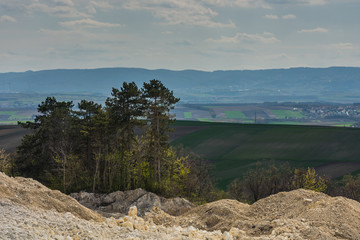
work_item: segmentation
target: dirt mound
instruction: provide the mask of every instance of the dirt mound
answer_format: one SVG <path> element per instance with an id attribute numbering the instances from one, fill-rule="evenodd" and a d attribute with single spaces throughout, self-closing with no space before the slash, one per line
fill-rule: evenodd
<path id="1" fill-rule="evenodd" d="M 71 196 L 81 203 L 81 204 L 102 214 L 105 216 L 112 216 L 117 217 L 122 216 L 128 213 L 130 207 L 136 206 L 138 210 L 138 215 L 143 216 L 154 207 L 156 207 L 171 215 L 177 216 L 185 212 L 194 207 L 192 203 L 183 198 L 176 198 L 168 199 L 160 197 L 155 194 L 139 188 L 139 189 L 124 191 L 118 191 L 108 194 L 97 194 L 84 192 L 76 193 L 72 193 Z"/>
<path id="2" fill-rule="evenodd" d="M 325 194 L 306 190 L 300 189 L 289 192 L 285 192 L 279 193 L 258 201 L 252 205 L 248 205 L 240 203 L 234 200 L 222 200 L 200 206 L 195 208 L 180 216 L 176 219 L 176 223 L 182 226 L 194 226 L 200 229 L 211 231 L 215 230 L 230 231 L 234 228 L 244 231 L 246 235 L 254 237 L 267 236 L 271 238 L 276 237 L 289 237 L 292 239 L 336 239 L 340 238 L 347 239 L 360 239 L 360 203 L 352 200 L 341 197 L 330 197 Z"/>
<path id="3" fill-rule="evenodd" d="M 32 208 L 38 208 L 46 210 L 54 210 L 60 213 L 64 213 L 69 212 L 78 217 L 87 220 L 91 219 L 97 221 L 101 221 L 102 217 L 98 214 L 81 205 L 74 199 L 58 191 L 51 190 L 46 187 L 40 183 L 32 179 L 20 177 L 12 178 L 0 172 L 0 198 L 9 200 L 20 205 Z"/>
<path id="4" fill-rule="evenodd" d="M 13 179 L 0 172 L 0 239 L 125 239 L 289 239 L 360 239 L 360 203 L 343 197 L 330 197 L 324 194 L 302 189 L 279 193 L 258 201 L 251 206 L 234 200 L 221 200 L 193 208 L 179 216 L 172 216 L 155 206 L 144 218 L 138 217 L 137 209 L 134 203 L 143 204 L 155 203 L 160 200 L 153 201 L 156 195 L 138 189 L 131 192 L 118 192 L 103 196 L 98 202 L 92 202 L 93 206 L 104 203 L 114 207 L 122 201 L 132 205 L 129 209 L 129 216 L 118 218 L 105 218 L 79 204 L 76 200 L 57 191 L 52 191 L 36 181 L 18 177 Z M 176 205 L 176 200 L 168 208 Z M 90 199 L 91 195 L 83 193 Z"/>
<path id="5" fill-rule="evenodd" d="M 191 225 L 200 229 L 212 231 L 214 230 L 229 231 L 234 221 L 244 221 L 248 220 L 247 216 L 244 213 L 248 212 L 249 205 L 233 200 L 225 199 L 203 205 L 190 210 L 178 218 L 179 224 L 184 226 L 187 225 Z"/>

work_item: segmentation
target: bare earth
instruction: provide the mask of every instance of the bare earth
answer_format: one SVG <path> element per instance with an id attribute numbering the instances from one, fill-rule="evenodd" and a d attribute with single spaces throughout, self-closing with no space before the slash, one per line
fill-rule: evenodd
<path id="1" fill-rule="evenodd" d="M 333 163 L 328 163 L 317 167 L 315 168 L 316 172 L 320 175 L 324 175 L 328 176 L 332 178 L 336 178 L 344 175 L 349 174 L 360 169 L 360 162 L 331 162 Z"/>
<path id="2" fill-rule="evenodd" d="M 29 133 L 29 130 L 21 128 L 20 126 L 14 125 L 0 125 L 0 148 L 2 148 L 6 150 L 6 152 L 13 152 L 17 149 L 15 148 L 20 145 L 21 141 L 21 140 L 24 135 Z"/>
<path id="3" fill-rule="evenodd" d="M 105 218 L 81 205 L 74 199 L 57 191 L 50 190 L 41 184 L 31 179 L 21 178 L 11 178 L 0 172 L 0 239 L 224 239 L 228 240 L 237 239 L 360 239 L 360 203 L 341 197 L 330 197 L 324 194 L 302 189 L 289 192 L 283 192 L 258 201 L 251 206 L 234 200 L 222 200 L 196 207 L 181 215 L 176 217 L 167 214 L 159 209 L 155 208 L 143 218 L 138 217 L 136 207 L 130 208 L 129 215 L 121 218 Z"/>

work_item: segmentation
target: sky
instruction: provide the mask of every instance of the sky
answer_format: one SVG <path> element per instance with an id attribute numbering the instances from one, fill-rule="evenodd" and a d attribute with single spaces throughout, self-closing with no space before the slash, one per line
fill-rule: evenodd
<path id="1" fill-rule="evenodd" d="M 30 70 L 117 67 L 135 67 L 151 69 L 170 69 L 175 70 L 192 69 L 209 71 L 218 70 L 266 69 L 275 68 L 347 66 L 360 66 L 360 0 L 101 0 L 0 0 L 0 72 L 18 72 Z"/>

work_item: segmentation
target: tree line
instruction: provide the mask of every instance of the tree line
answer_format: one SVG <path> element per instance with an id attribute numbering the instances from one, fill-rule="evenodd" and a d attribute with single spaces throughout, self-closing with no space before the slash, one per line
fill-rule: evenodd
<path id="1" fill-rule="evenodd" d="M 229 184 L 228 189 L 228 197 L 237 199 L 239 201 L 252 203 L 262 198 L 284 191 L 289 191 L 301 188 L 325 193 L 331 196 L 342 196 L 360 201 L 360 174 L 354 175 L 348 174 L 339 179 L 331 179 L 326 176 L 321 176 L 317 174 L 314 168 L 293 168 L 287 162 L 279 163 L 272 161 L 268 162 L 258 162 L 255 168 L 249 170 L 244 174 L 243 178 L 236 179 Z"/>
<path id="2" fill-rule="evenodd" d="M 19 175 L 36 179 L 54 189 L 58 189 L 66 193 L 84 190 L 95 192 L 108 192 L 140 188 L 167 196 L 186 196 L 194 198 L 204 194 L 212 187 L 207 168 L 199 158 L 182 150 L 169 146 L 169 132 L 174 119 L 170 111 L 179 100 L 174 94 L 159 81 L 154 79 L 146 83 L 140 88 L 133 82 L 124 82 L 120 89 L 112 88 L 111 97 L 107 98 L 104 106 L 91 101 L 82 100 L 75 109 L 72 101 L 58 101 L 53 97 L 49 97 L 38 106 L 38 113 L 33 122 L 20 123 L 22 127 L 32 129 L 32 134 L 24 136 L 21 144 L 18 148 L 14 164 Z"/>

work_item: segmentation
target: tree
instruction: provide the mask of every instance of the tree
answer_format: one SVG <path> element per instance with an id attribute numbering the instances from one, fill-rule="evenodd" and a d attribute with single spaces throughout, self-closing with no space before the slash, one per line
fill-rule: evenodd
<path id="1" fill-rule="evenodd" d="M 308 168 L 307 170 L 295 169 L 294 172 L 293 185 L 295 189 L 301 188 L 308 189 L 319 192 L 325 192 L 327 188 L 326 179 L 321 177 L 316 174 L 316 172 L 314 168 Z"/>
<path id="2" fill-rule="evenodd" d="M 17 163 L 20 174 L 37 179 L 42 180 L 49 183 L 58 184 L 52 180 L 57 179 L 54 175 L 59 174 L 59 163 L 62 167 L 61 168 L 64 191 L 65 191 L 66 181 L 66 161 L 72 153 L 72 143 L 77 137 L 72 110 L 73 104 L 71 101 L 67 102 L 65 101 L 59 102 L 53 97 L 49 97 L 37 107 L 40 114 L 35 117 L 35 121 L 33 122 L 19 123 L 25 128 L 33 129 L 33 134 L 27 135 L 23 138 L 22 143 L 19 147 L 17 152 L 18 154 Z"/>
<path id="3" fill-rule="evenodd" d="M 5 152 L 5 149 L 0 149 L 0 171 L 3 172 L 8 175 L 13 175 L 13 166 L 12 157 L 11 155 Z"/>
<path id="4" fill-rule="evenodd" d="M 163 156 L 164 150 L 168 145 L 168 133 L 170 130 L 170 125 L 174 120 L 171 118 L 175 116 L 170 115 L 170 110 L 174 108 L 174 105 L 181 99 L 174 97 L 173 92 L 168 89 L 158 80 L 153 79 L 148 83 L 144 83 L 143 88 L 143 95 L 145 99 L 145 106 L 146 108 L 145 115 L 150 124 L 147 131 L 147 135 L 149 139 L 149 156 L 152 162 L 154 169 L 154 180 L 160 184 L 161 180 L 161 160 Z"/>
<path id="5" fill-rule="evenodd" d="M 360 201 L 360 174 L 356 175 L 358 176 L 349 175 L 345 175 L 342 180 L 343 185 L 342 190 L 343 194 L 342 195 L 349 198 L 359 201 Z"/>
<path id="6" fill-rule="evenodd" d="M 143 125 L 139 118 L 143 117 L 144 107 L 144 103 L 140 91 L 137 86 L 134 82 L 126 83 L 125 81 L 120 89 L 112 88 L 112 98 L 107 98 L 106 103 L 106 109 L 108 113 L 110 122 L 111 130 L 115 133 L 115 137 L 119 142 L 118 146 L 125 150 L 129 151 L 133 142 L 135 138 L 134 128 Z"/>
<path id="7" fill-rule="evenodd" d="M 275 194 L 281 191 L 287 191 L 292 189 L 292 170 L 288 163 L 276 163 L 272 161 L 270 163 L 262 162 L 258 162 L 255 169 L 250 169 L 244 176 L 242 180 L 236 179 L 230 184 L 229 189 L 230 195 L 235 198 L 242 201 L 248 201 L 253 202 L 270 195 Z"/>

